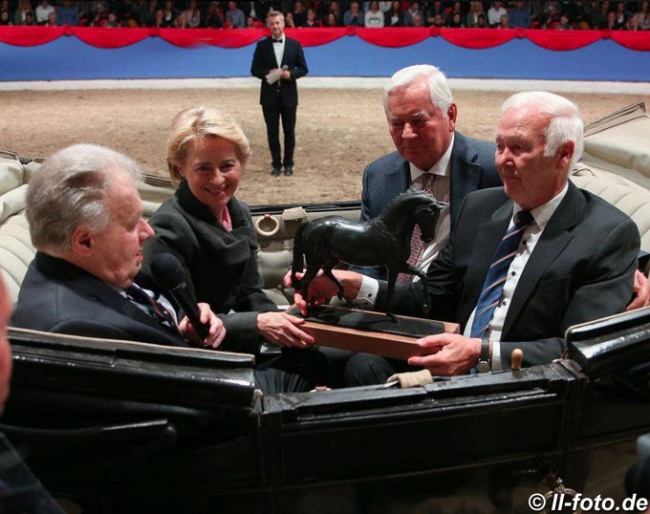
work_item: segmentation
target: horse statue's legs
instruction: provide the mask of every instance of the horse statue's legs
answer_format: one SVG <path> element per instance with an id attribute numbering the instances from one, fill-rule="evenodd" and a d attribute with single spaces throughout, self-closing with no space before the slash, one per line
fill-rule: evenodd
<path id="1" fill-rule="evenodd" d="M 392 299 L 395 289 L 395 285 L 399 272 L 400 271 L 392 269 L 388 269 L 387 294 L 387 304 L 386 315 L 393 321 L 397 321 L 392 311 Z"/>
<path id="2" fill-rule="evenodd" d="M 337 285 L 338 289 L 337 297 L 341 300 L 345 299 L 344 298 L 344 288 L 340 281 L 336 277 L 332 272 L 332 270 L 335 264 L 328 260 L 322 267 L 323 273 L 331 280 Z M 346 300 L 349 306 L 352 302 Z"/>
<path id="3" fill-rule="evenodd" d="M 304 275 L 300 282 L 300 290 L 304 299 L 308 302 L 308 291 L 310 283 L 317 275 L 319 270 L 322 269 L 325 276 L 326 276 L 336 284 L 339 290 L 337 294 L 338 298 L 342 300 L 343 298 L 344 288 L 340 281 L 335 276 L 332 271 L 334 264 L 328 261 L 321 267 L 318 265 L 307 265 L 307 267 Z M 347 301 L 349 305 L 351 302 Z"/>
<path id="4" fill-rule="evenodd" d="M 307 314 L 309 314 L 309 308 L 310 310 L 308 292 L 309 286 L 311 282 L 316 276 L 320 268 L 319 266 L 307 265 L 304 276 L 300 280 L 299 288 L 303 298 L 307 304 Z"/>

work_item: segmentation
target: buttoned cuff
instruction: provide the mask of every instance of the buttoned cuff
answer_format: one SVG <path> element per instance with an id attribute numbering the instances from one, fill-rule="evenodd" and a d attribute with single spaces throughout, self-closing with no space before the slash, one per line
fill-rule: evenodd
<path id="1" fill-rule="evenodd" d="M 379 289 L 379 284 L 377 280 L 363 275 L 362 278 L 362 282 L 358 292 L 353 302 L 362 308 L 367 309 L 374 309 L 375 304 Z"/>

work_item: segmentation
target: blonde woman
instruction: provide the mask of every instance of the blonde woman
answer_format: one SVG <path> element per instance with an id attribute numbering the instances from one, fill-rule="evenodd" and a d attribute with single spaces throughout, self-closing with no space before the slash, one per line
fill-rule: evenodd
<path id="1" fill-rule="evenodd" d="M 282 370 L 263 378 L 255 376 L 263 391 L 270 392 L 309 389 L 328 380 L 318 378 L 317 363 L 323 357 L 316 350 L 307 349 L 315 340 L 300 328 L 305 320 L 278 311 L 276 305 L 264 294 L 257 263 L 257 246 L 256 234 L 248 207 L 236 198 L 235 194 L 251 153 L 248 140 L 238 123 L 229 115 L 217 109 L 206 107 L 196 107 L 181 111 L 172 121 L 167 148 L 167 164 L 172 182 L 178 186 L 174 196 L 162 204 L 150 220 L 156 236 L 146 243 L 144 251 L 145 267 L 149 267 L 154 255 L 168 252 L 174 254 L 186 268 L 187 287 L 199 302 L 206 302 L 223 321 L 227 335 L 219 349 L 258 354 L 263 341 L 290 351 L 283 352 Z M 268 365 L 275 366 L 277 359 Z"/>

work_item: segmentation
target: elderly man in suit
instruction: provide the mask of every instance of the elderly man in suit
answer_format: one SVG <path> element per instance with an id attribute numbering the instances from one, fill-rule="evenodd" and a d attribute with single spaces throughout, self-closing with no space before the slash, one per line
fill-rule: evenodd
<path id="1" fill-rule="evenodd" d="M 426 270 L 448 240 L 450 223 L 456 216 L 461 202 L 467 193 L 481 188 L 500 186 L 501 182 L 494 164 L 494 144 L 468 137 L 456 131 L 457 108 L 445 76 L 437 67 L 430 65 L 415 65 L 397 71 L 391 78 L 384 91 L 384 107 L 391 136 L 397 150 L 367 165 L 363 177 L 361 216 L 363 221 L 375 218 L 400 194 L 409 189 L 427 190 L 439 201 L 447 204 L 439 219 L 435 239 L 428 248 L 414 248 L 411 263 Z M 365 268 L 357 270 L 378 278 L 385 278 L 385 270 Z"/>
<path id="2" fill-rule="evenodd" d="M 251 74 L 261 80 L 260 103 L 262 107 L 267 130 L 268 142 L 272 157 L 272 176 L 279 176 L 284 165 L 284 176 L 293 175 L 295 140 L 295 130 L 298 101 L 297 80 L 309 73 L 303 50 L 299 42 L 286 36 L 284 32 L 285 25 L 284 16 L 281 12 L 273 11 L 268 14 L 267 24 L 271 31 L 271 36 L 260 41 L 256 47 L 252 63 Z M 279 136 L 279 126 L 281 118 L 284 135 L 284 158 L 282 158 Z"/>
<path id="3" fill-rule="evenodd" d="M 425 354 L 405 361 L 390 361 L 374 355 L 356 354 L 347 363 L 345 374 L 348 385 L 384 382 L 394 371 L 425 367 L 435 375 L 451 375 L 508 368 L 513 348 L 522 348 L 525 366 L 546 363 L 561 356 L 565 349 L 564 332 L 570 326 L 623 311 L 632 296 L 640 239 L 636 225 L 625 215 L 603 200 L 574 186 L 568 179 L 569 172 L 581 155 L 583 144 L 583 125 L 576 106 L 565 98 L 545 92 L 515 94 L 504 103 L 496 137 L 496 166 L 505 187 L 471 192 L 458 207 L 449 242 L 428 269 L 428 285 L 433 305 L 431 317 L 456 321 L 461 325 L 462 334 L 443 334 L 424 337 L 418 341 Z M 344 297 L 353 300 L 370 300 L 380 311 L 385 308 L 386 284 L 350 271 L 336 271 L 344 286 Z M 398 284 L 393 300 L 394 312 L 423 317 L 423 284 L 419 283 Z M 328 279 L 321 276 L 310 285 L 310 300 L 318 302 L 335 294 L 338 288 Z M 306 307 L 305 300 L 298 295 L 297 301 L 302 308 Z"/>
<path id="4" fill-rule="evenodd" d="M 16 326 L 46 331 L 107 338 L 135 340 L 173 346 L 190 346 L 190 342 L 218 347 L 226 334 L 222 322 L 210 310 L 207 304 L 199 304 L 201 321 L 209 326 L 209 336 L 202 342 L 187 318 L 177 318 L 178 313 L 171 303 L 155 292 L 158 287 L 152 279 L 139 273 L 143 259 L 142 250 L 144 242 L 153 236 L 153 230 L 143 218 L 143 205 L 135 185 L 141 171 L 135 162 L 123 155 L 110 149 L 93 145 L 73 145 L 54 154 L 44 163 L 31 181 L 27 196 L 27 213 L 32 241 L 37 251 L 22 284 L 12 322 Z"/>

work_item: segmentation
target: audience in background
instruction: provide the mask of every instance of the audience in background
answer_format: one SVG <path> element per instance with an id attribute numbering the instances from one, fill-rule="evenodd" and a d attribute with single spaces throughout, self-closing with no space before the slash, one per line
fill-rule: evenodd
<path id="1" fill-rule="evenodd" d="M 472 28 L 477 27 L 479 23 L 478 19 L 480 14 L 484 14 L 483 18 L 485 19 L 483 2 L 479 1 L 473 1 L 470 5 L 470 10 L 466 17 L 466 21 L 465 26 L 468 28 Z"/>
<path id="2" fill-rule="evenodd" d="M 497 27 L 501 22 L 502 17 L 507 14 L 507 10 L 503 6 L 501 1 L 494 1 L 491 6 L 487 12 L 488 18 L 488 25 L 491 27 Z"/>
<path id="3" fill-rule="evenodd" d="M 372 0 L 369 10 L 365 13 L 364 20 L 364 26 L 367 28 L 382 28 L 385 26 L 387 26 L 385 18 L 385 14 L 379 10 L 378 2 Z"/>
<path id="4" fill-rule="evenodd" d="M 364 14 L 362 10 L 359 2 L 355 0 L 350 3 L 350 9 L 344 13 L 343 22 L 344 26 L 351 26 L 364 27 Z M 383 22 L 383 13 L 378 13 L 380 14 Z"/>
<path id="5" fill-rule="evenodd" d="M 27 15 L 31 13 L 33 20 L 34 13 L 32 9 L 30 0 L 20 0 L 14 16 L 14 25 L 25 25 L 27 20 Z"/>
<path id="6" fill-rule="evenodd" d="M 419 2 L 413 1 L 410 6 L 409 9 L 404 12 L 404 26 L 413 26 L 413 18 L 418 14 L 422 19 L 424 16 L 420 8 Z"/>
<path id="7" fill-rule="evenodd" d="M 293 20 L 296 27 L 302 27 L 306 23 L 307 19 L 307 11 L 301 0 L 294 1 L 294 6 L 292 14 Z"/>
<path id="8" fill-rule="evenodd" d="M 186 10 L 183 12 L 187 28 L 196 28 L 200 26 L 201 20 L 201 12 L 198 7 L 198 3 L 197 0 L 190 0 L 189 4 Z"/>
<path id="9" fill-rule="evenodd" d="M 307 15 L 305 23 L 301 26 L 304 28 L 317 28 L 322 26 L 321 22 L 318 18 L 316 10 L 310 7 L 307 11 Z"/>
<path id="10" fill-rule="evenodd" d="M 348 26 L 374 28 L 407 26 L 469 28 L 531 28 L 565 30 L 617 30 L 640 31 L 650 30 L 650 9 L 648 0 L 608 1 L 523 1 L 519 0 L 455 2 L 449 1 L 401 1 L 385 2 L 352 0 L 340 2 L 263 0 L 254 2 L 228 2 L 208 0 L 110 0 L 110 14 L 107 1 L 101 0 L 0 0 L 0 25 L 63 25 L 105 27 L 262 28 L 269 10 L 278 10 L 284 13 L 288 28 L 333 27 Z"/>
<path id="11" fill-rule="evenodd" d="M 54 6 L 50 4 L 48 0 L 42 0 L 36 8 L 35 12 L 36 16 L 36 23 L 39 25 L 43 25 L 47 22 L 49 14 L 55 11 Z"/>
<path id="12" fill-rule="evenodd" d="M 403 26 L 404 24 L 403 12 L 401 6 L 401 1 L 393 1 L 388 11 L 384 13 L 384 27 L 390 27 Z M 366 27 L 368 24 L 366 21 Z"/>

